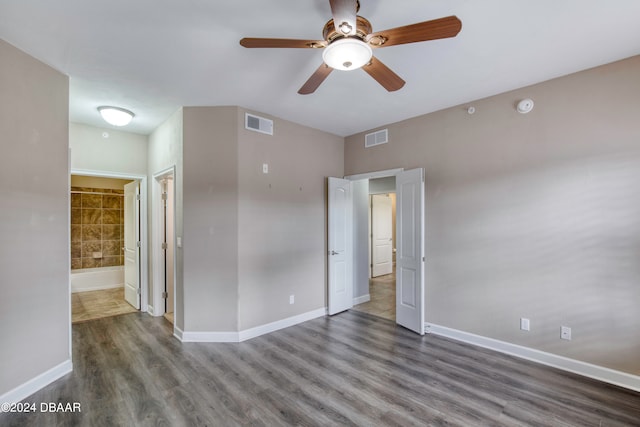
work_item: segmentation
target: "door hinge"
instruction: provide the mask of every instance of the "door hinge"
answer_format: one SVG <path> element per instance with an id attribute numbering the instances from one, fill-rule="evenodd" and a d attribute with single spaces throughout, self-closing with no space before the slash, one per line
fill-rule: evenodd
<path id="1" fill-rule="evenodd" d="M 422 262 L 425 262 L 425 257 L 422 257 Z"/>
<path id="2" fill-rule="evenodd" d="M 162 292 L 162 297 L 163 299 L 167 299 L 168 297 L 168 293 L 166 292 Z"/>
<path id="3" fill-rule="evenodd" d="M 141 246 L 141 241 L 137 241 L 136 243 L 136 247 L 140 248 Z"/>
<path id="4" fill-rule="evenodd" d="M 139 295 L 141 295 L 141 288 L 137 288 L 136 293 Z"/>
<path id="5" fill-rule="evenodd" d="M 136 200 L 139 200 L 137 201 L 141 200 L 140 194 L 136 194 Z"/>
<path id="6" fill-rule="evenodd" d="M 168 246 L 167 242 L 163 242 L 162 245 L 162 249 L 166 250 L 168 247 Z"/>
<path id="7" fill-rule="evenodd" d="M 161 196 L 163 198 L 161 199 L 166 201 L 168 196 L 169 195 L 165 192 L 163 192 Z"/>

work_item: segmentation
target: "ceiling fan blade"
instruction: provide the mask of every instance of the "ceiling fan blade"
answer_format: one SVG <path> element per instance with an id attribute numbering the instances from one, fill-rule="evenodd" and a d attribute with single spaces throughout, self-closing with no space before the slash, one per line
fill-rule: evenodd
<path id="1" fill-rule="evenodd" d="M 365 40 L 373 47 L 383 47 L 446 38 L 455 37 L 460 31 L 462 27 L 461 21 L 455 16 L 450 16 L 434 20 L 414 24 L 372 33 L 367 36 Z"/>
<path id="2" fill-rule="evenodd" d="M 388 91 L 395 91 L 400 89 L 405 85 L 405 81 L 375 57 L 372 57 L 370 63 L 361 68 L 366 72 Z"/>
<path id="3" fill-rule="evenodd" d="M 304 40 L 290 39 L 268 38 L 244 38 L 239 41 L 241 45 L 247 48 L 324 48 L 327 44 L 327 42 L 323 40 Z"/>
<path id="4" fill-rule="evenodd" d="M 314 92 L 333 70 L 334 69 L 323 63 L 312 75 L 299 90 L 298 93 L 302 95 L 310 94 Z"/>
<path id="5" fill-rule="evenodd" d="M 335 27 L 336 31 L 344 35 L 356 35 L 356 28 L 357 0 L 330 0 L 330 4 Z"/>

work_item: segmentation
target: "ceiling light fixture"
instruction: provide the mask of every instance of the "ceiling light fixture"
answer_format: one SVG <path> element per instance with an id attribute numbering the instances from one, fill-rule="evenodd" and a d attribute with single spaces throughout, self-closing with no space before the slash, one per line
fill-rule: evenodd
<path id="1" fill-rule="evenodd" d="M 98 110 L 105 121 L 111 125 L 120 127 L 129 124 L 135 115 L 134 113 L 128 110 L 122 108 L 109 106 L 102 106 L 97 108 Z"/>
<path id="2" fill-rule="evenodd" d="M 372 56 L 372 49 L 368 44 L 356 38 L 343 38 L 333 42 L 326 47 L 323 52 L 323 59 L 326 64 L 332 68 L 346 71 L 360 68 L 368 63 Z"/>

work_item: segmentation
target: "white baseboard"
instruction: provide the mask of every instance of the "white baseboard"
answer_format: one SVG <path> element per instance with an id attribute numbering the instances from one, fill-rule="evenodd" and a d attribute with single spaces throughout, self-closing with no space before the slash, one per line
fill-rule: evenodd
<path id="1" fill-rule="evenodd" d="M 634 375 L 604 367 L 522 346 L 438 325 L 426 323 L 425 328 L 426 332 L 446 337 L 528 360 L 601 381 L 636 391 L 640 391 L 640 376 Z"/>
<path id="2" fill-rule="evenodd" d="M 174 336 L 183 342 L 209 342 L 213 343 L 220 342 L 240 342 L 304 322 L 313 319 L 324 316 L 326 311 L 324 307 L 312 311 L 263 325 L 237 332 L 206 332 L 208 331 L 197 332 L 183 331 L 178 328 L 174 328 Z"/>
<path id="3" fill-rule="evenodd" d="M 370 301 L 370 294 L 367 294 L 353 299 L 353 304 L 354 306 L 360 304 L 365 303 Z"/>
<path id="4" fill-rule="evenodd" d="M 173 334 L 178 340 L 183 341 L 183 338 L 184 332 L 174 324 L 174 334 Z"/>
<path id="5" fill-rule="evenodd" d="M 15 403 L 19 402 L 65 375 L 71 372 L 73 368 L 71 360 L 67 360 L 19 386 L 0 396 L 0 403 Z"/>
<path id="6" fill-rule="evenodd" d="M 299 324 L 325 315 L 325 307 L 315 310 L 270 323 L 241 331 L 239 333 L 239 341 L 244 341 L 253 338 L 285 328 Z"/>
<path id="7" fill-rule="evenodd" d="M 121 284 L 114 284 L 102 285 L 94 286 L 96 285 L 84 286 L 76 286 L 72 287 L 72 293 L 91 292 L 89 291 L 105 290 L 110 289 L 123 288 L 124 287 L 124 283 L 119 283 Z"/>

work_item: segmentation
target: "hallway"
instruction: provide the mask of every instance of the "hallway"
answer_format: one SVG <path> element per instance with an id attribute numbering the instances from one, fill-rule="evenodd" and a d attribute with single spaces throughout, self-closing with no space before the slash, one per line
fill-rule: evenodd
<path id="1" fill-rule="evenodd" d="M 369 279 L 369 283 L 370 301 L 355 306 L 351 309 L 357 311 L 366 313 L 390 320 L 395 321 L 396 317 L 395 309 L 396 301 L 396 294 L 395 290 L 396 286 L 395 275 L 395 271 L 391 274 L 385 275 Z"/>

